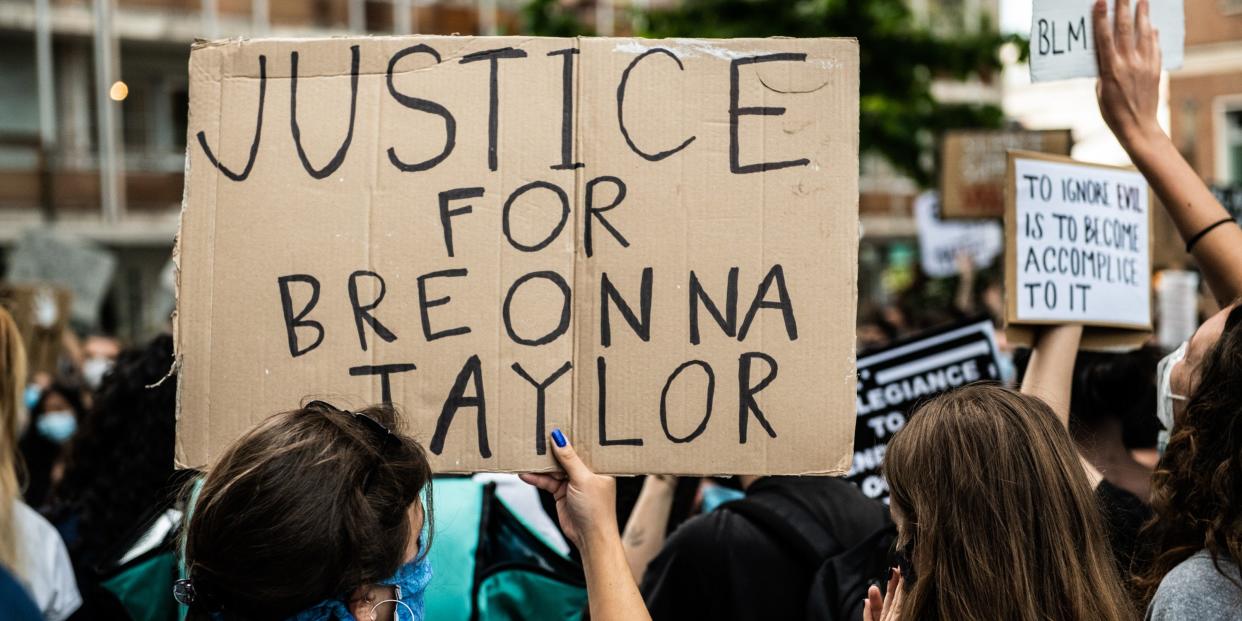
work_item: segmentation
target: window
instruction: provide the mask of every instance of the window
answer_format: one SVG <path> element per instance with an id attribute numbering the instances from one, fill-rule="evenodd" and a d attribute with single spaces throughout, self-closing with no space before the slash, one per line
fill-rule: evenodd
<path id="1" fill-rule="evenodd" d="M 1242 93 L 1218 97 L 1214 100 L 1213 129 L 1215 145 L 1215 182 L 1220 185 L 1242 186 Z"/>
<path id="2" fill-rule="evenodd" d="M 1230 184 L 1235 185 L 1242 184 L 1242 107 L 1226 111 L 1224 120 L 1225 126 L 1225 142 L 1227 166 L 1227 179 Z"/>

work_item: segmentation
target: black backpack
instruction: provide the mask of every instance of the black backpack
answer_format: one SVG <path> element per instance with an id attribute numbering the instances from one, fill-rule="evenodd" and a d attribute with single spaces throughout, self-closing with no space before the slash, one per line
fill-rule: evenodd
<path id="1" fill-rule="evenodd" d="M 811 621 L 858 621 L 862 619 L 863 602 L 870 584 L 877 582 L 884 588 L 891 563 L 893 548 L 897 535 L 895 525 L 890 521 L 862 538 L 852 547 L 826 558 L 817 553 L 815 544 L 787 519 L 765 505 L 750 499 L 728 502 L 720 507 L 742 516 L 785 548 L 807 571 L 811 578 L 806 599 L 806 620 Z M 820 525 L 829 532 L 838 532 L 832 523 Z"/>

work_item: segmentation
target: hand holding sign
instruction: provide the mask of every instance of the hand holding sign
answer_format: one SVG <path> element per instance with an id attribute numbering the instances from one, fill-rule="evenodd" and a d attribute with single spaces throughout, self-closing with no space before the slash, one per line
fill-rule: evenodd
<path id="1" fill-rule="evenodd" d="M 1102 116 L 1110 128 L 1127 149 L 1149 136 L 1162 132 L 1156 120 L 1161 69 L 1161 54 L 1159 34 L 1151 24 L 1149 0 L 1140 0 L 1133 21 L 1128 10 L 1118 11 L 1116 17 L 1116 34 L 1110 24 L 1106 0 L 1096 0 L 1093 13 L 1099 75 L 1097 87 Z"/>
<path id="2" fill-rule="evenodd" d="M 1006 216 L 1006 267 L 1007 319 L 1009 324 L 1077 323 L 1133 331 L 1119 346 L 1139 345 L 1150 326 L 1150 213 L 1146 181 L 1139 172 L 1115 167 L 1082 164 L 1069 159 L 1031 153 L 1010 152 L 1009 204 Z M 1089 347 L 1100 345 L 1087 338 Z"/>
<path id="3" fill-rule="evenodd" d="M 1111 27 L 1109 16 L 1110 5 L 1114 0 L 1100 0 L 1095 3 L 1092 14 L 1088 14 L 1089 4 L 1084 0 L 1035 0 L 1030 41 L 1030 61 L 1031 79 L 1036 82 L 1103 75 L 1097 72 L 1096 54 L 1102 51 L 1101 35 L 1107 35 L 1123 49 L 1133 49 L 1138 21 L 1130 0 L 1115 0 L 1116 27 Z M 1138 5 L 1149 28 L 1159 30 L 1157 58 L 1163 58 L 1163 67 L 1171 70 L 1181 68 L 1185 33 L 1183 0 L 1157 0 L 1152 7 L 1144 0 Z"/>

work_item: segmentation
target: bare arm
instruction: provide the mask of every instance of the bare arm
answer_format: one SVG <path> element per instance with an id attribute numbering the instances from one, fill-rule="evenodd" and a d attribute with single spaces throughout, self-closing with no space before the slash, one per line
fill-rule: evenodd
<path id="1" fill-rule="evenodd" d="M 650 617 L 631 572 L 622 544 L 616 519 L 615 500 L 615 483 L 614 478 L 595 474 L 580 459 L 559 429 L 552 433 L 553 442 L 552 451 L 563 472 L 520 475 L 523 480 L 552 494 L 555 498 L 558 516 L 565 536 L 581 551 L 587 584 L 590 618 L 596 621 L 650 621 Z"/>
<path id="2" fill-rule="evenodd" d="M 1068 427 L 1074 366 L 1084 327 L 1078 324 L 1066 324 L 1040 328 L 1035 337 L 1031 355 L 1020 389 L 1021 393 L 1038 397 L 1050 406 L 1064 426 Z"/>
<path id="3" fill-rule="evenodd" d="M 636 582 L 641 582 L 648 566 L 663 547 L 669 515 L 670 515 L 677 483 L 676 477 L 659 475 L 650 475 L 645 480 L 633 510 L 626 525 L 622 538 L 628 564 Z"/>
<path id="4" fill-rule="evenodd" d="M 619 537 L 614 529 L 612 536 L 590 543 L 585 543 L 581 549 L 586 576 L 591 619 L 602 621 L 650 621 L 650 617 L 634 579 Z"/>
<path id="5" fill-rule="evenodd" d="M 975 268 L 973 258 L 969 253 L 963 250 L 958 253 L 956 260 L 959 271 L 959 280 L 954 301 L 956 309 L 964 315 L 971 315 L 975 313 L 976 309 L 974 293 L 975 275 Z"/>
<path id="6" fill-rule="evenodd" d="M 1136 17 L 1131 18 L 1130 0 L 1116 0 L 1115 25 L 1108 23 L 1105 0 L 1096 0 L 1093 18 L 1100 78 L 1097 87 L 1101 112 L 1108 125 L 1161 200 L 1183 239 L 1188 241 L 1210 226 L 1230 217 L 1156 122 L 1161 64 L 1158 34 L 1151 26 L 1148 0 L 1139 0 Z M 1193 249 L 1206 281 L 1220 304 L 1227 305 L 1242 295 L 1242 229 L 1232 223 L 1217 227 L 1198 240 Z"/>
<path id="7" fill-rule="evenodd" d="M 1021 393 L 1039 398 L 1049 405 L 1061 423 L 1068 430 L 1074 369 L 1084 327 L 1079 324 L 1065 324 L 1038 329 L 1030 358 L 1020 389 Z M 1098 471 L 1079 454 L 1080 460 L 1092 486 L 1097 486 L 1102 477 Z"/>

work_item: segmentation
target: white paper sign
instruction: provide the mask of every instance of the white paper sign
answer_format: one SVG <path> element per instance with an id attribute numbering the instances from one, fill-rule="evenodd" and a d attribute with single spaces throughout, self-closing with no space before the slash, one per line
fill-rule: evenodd
<path id="1" fill-rule="evenodd" d="M 1195 272 L 1183 270 L 1163 270 L 1160 274 L 1157 286 L 1159 317 L 1157 332 L 1157 339 L 1160 346 L 1167 350 L 1173 350 L 1190 339 L 1198 327 L 1199 275 Z"/>
<path id="2" fill-rule="evenodd" d="M 1034 0 L 1030 42 L 1030 74 L 1033 82 L 1097 76 L 1091 0 Z M 1159 33 L 1163 67 L 1169 71 L 1182 67 L 1185 32 L 1183 0 L 1150 0 L 1150 14 L 1153 26 Z M 1109 23 L 1112 23 L 1113 2 L 1109 1 Z M 1136 1 L 1131 3 L 1132 9 L 1138 5 Z"/>
<path id="3" fill-rule="evenodd" d="M 1139 327 L 1151 326 L 1149 206 L 1147 183 L 1139 172 L 1016 157 L 1014 184 L 1014 214 L 1016 286 L 1007 293 L 1015 299 L 1018 321 L 1064 321 Z"/>
<path id="4" fill-rule="evenodd" d="M 959 272 L 956 259 L 959 252 L 969 253 L 975 266 L 982 268 L 990 264 L 1003 250 L 1003 230 L 999 223 L 992 221 L 946 221 L 941 219 L 939 196 L 937 192 L 925 192 L 916 199 L 914 207 L 918 230 L 922 270 L 930 277 L 941 278 L 953 276 Z"/>

